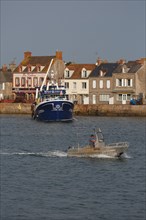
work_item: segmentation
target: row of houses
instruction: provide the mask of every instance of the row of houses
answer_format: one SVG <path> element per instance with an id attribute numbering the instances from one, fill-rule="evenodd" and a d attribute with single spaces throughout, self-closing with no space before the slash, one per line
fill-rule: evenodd
<path id="1" fill-rule="evenodd" d="M 28 52 L 24 52 L 24 58 L 17 67 L 13 62 L 8 69 L 6 65 L 4 65 L 0 72 L 0 99 L 11 99 L 15 100 L 19 96 L 26 100 L 32 102 L 35 98 L 35 94 L 36 88 L 41 86 L 49 67 L 51 68 L 46 79 L 46 83 L 51 78 L 53 73 L 54 80 L 59 82 L 61 84 L 65 84 L 66 90 L 68 95 L 71 100 L 80 104 L 129 104 L 131 98 L 136 98 L 139 96 L 143 97 L 143 103 L 146 104 L 146 58 L 142 58 L 137 60 L 131 61 L 120 60 L 116 62 L 112 62 L 102 61 L 99 57 L 95 64 L 79 64 L 70 62 L 66 63 L 63 60 L 62 51 L 56 51 L 56 54 L 53 56 L 32 56 L 32 52 L 26 51 Z"/>

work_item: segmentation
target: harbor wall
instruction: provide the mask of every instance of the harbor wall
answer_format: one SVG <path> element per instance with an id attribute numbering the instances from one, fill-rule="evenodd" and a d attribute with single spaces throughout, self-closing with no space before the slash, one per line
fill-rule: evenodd
<path id="1" fill-rule="evenodd" d="M 102 116 L 146 116 L 146 105 L 114 105 L 107 105 L 101 104 L 99 105 L 76 105 L 74 109 L 75 116 L 76 115 L 85 115 Z"/>
<path id="2" fill-rule="evenodd" d="M 146 105 L 107 105 L 101 104 L 99 105 L 75 105 L 74 110 L 74 115 L 80 115 L 87 116 L 85 115 L 96 116 L 146 116 Z M 0 114 L 31 114 L 31 104 L 21 103 L 0 103 Z"/>

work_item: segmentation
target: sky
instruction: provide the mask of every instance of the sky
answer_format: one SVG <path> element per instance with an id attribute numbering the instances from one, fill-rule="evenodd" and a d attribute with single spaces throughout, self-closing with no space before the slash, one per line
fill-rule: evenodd
<path id="1" fill-rule="evenodd" d="M 0 20 L 0 67 L 4 64 L 9 64 L 14 61 L 15 61 L 17 65 L 22 61 L 25 51 L 31 51 L 33 56 L 54 56 L 57 50 L 61 50 L 63 53 L 63 60 L 66 62 L 72 61 L 78 63 L 96 63 L 97 58 L 99 57 L 110 62 L 115 62 L 121 58 L 126 60 L 126 61 L 138 59 L 142 57 L 146 57 L 146 46 L 145 42 L 146 36 L 146 0 L 90 0 L 65 0 L 67 1 L 59 0 L 19 0 L 15 1 L 11 0 L 0 0 Z"/>

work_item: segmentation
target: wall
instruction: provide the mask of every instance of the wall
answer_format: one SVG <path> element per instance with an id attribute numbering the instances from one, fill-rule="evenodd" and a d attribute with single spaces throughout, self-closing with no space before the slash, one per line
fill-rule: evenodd
<path id="1" fill-rule="evenodd" d="M 74 110 L 74 114 L 77 115 L 86 115 L 105 116 L 145 116 L 146 118 L 146 105 L 135 105 L 137 106 L 131 105 L 75 105 Z M 0 103 L 0 114 L 31 114 L 31 104 L 19 103 Z"/>
<path id="2" fill-rule="evenodd" d="M 102 104 L 100 105 L 75 105 L 74 111 L 75 115 L 89 115 L 106 116 L 146 116 L 146 105 L 135 105 L 137 106 L 131 105 L 107 105 Z"/>

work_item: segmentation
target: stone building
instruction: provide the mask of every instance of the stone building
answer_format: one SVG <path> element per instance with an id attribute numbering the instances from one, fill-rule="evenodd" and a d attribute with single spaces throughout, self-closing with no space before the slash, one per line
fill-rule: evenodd
<path id="1" fill-rule="evenodd" d="M 98 63 L 98 64 L 94 70 L 91 73 L 89 77 L 89 104 L 108 104 L 110 99 L 111 98 L 112 98 L 113 83 L 113 79 L 112 75 L 114 70 L 118 67 L 118 63 Z"/>
<path id="2" fill-rule="evenodd" d="M 146 73 L 145 64 L 146 66 L 144 59 L 140 59 L 140 60 L 126 62 L 122 64 L 119 64 L 119 65 L 115 71 L 113 73 L 113 94 L 112 92 L 113 99 L 115 104 L 129 104 L 130 100 L 134 98 L 137 99 L 140 97 L 144 98 L 143 99 L 143 102 L 145 102 L 146 96 Z"/>
<path id="3" fill-rule="evenodd" d="M 100 63 L 92 72 L 89 77 L 89 98 L 90 96 L 89 103 L 92 104 L 129 104 L 131 99 L 134 98 L 138 99 L 137 98 L 141 96 L 143 97 L 143 103 L 146 103 L 146 62 L 145 58 L 142 58 L 142 59 L 134 61 L 125 62 L 124 60 L 121 60 L 116 63 Z"/>
<path id="4" fill-rule="evenodd" d="M 6 65 L 4 64 L 2 68 L 1 70 L 0 68 L 0 101 L 5 100 L 11 100 L 13 99 L 12 88 L 13 75 L 11 69 L 8 69 Z"/>

